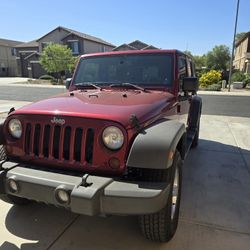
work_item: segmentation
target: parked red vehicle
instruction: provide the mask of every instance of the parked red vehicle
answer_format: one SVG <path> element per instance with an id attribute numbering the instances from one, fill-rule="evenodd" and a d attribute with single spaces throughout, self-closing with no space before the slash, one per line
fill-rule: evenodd
<path id="1" fill-rule="evenodd" d="M 192 58 L 177 50 L 146 50 L 144 51 L 129 51 L 89 54 L 81 56 L 73 77 L 65 82 L 69 92 L 31 104 L 17 110 L 12 110 L 5 121 L 0 127 L 0 142 L 2 146 L 0 156 L 0 199 L 15 204 L 26 204 L 33 200 L 63 207 L 77 213 L 87 215 L 138 215 L 141 229 L 146 238 L 164 243 L 172 238 L 177 228 L 180 204 L 182 175 L 182 164 L 190 148 L 198 145 L 199 129 L 202 101 L 196 94 L 198 83 Z"/>

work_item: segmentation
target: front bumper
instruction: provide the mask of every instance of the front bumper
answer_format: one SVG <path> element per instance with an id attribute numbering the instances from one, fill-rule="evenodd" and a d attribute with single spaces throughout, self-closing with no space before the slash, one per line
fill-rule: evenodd
<path id="1" fill-rule="evenodd" d="M 23 164 L 19 164 L 7 161 L 0 164 L 0 196 L 9 194 L 37 201 L 64 207 L 76 213 L 87 215 L 102 215 L 109 214 L 132 215 L 148 214 L 158 212 L 165 206 L 169 192 L 170 187 L 165 183 L 139 182 L 118 181 L 112 178 L 87 175 L 82 176 L 74 176 L 66 174 L 51 172 L 28 167 Z M 61 204 L 58 200 L 56 193 L 57 189 L 63 189 L 70 195 L 69 203 L 65 204 Z M 15 180 L 18 187 L 18 191 L 14 193 L 10 189 L 8 184 L 10 179 Z"/>

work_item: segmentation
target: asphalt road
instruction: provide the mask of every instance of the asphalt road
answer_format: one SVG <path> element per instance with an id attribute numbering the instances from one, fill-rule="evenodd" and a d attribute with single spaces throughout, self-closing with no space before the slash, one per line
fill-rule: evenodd
<path id="1" fill-rule="evenodd" d="M 202 113 L 205 115 L 219 115 L 239 117 L 250 117 L 250 96 L 233 96 L 211 95 L 201 95 L 203 102 L 203 108 Z M 48 88 L 30 87 L 14 86 L 16 87 L 10 86 L 12 87 L 6 86 L 0 86 L 0 100 L 8 100 L 25 101 L 29 101 L 31 102 L 36 101 L 55 95 L 62 93 L 67 90 L 63 88 Z"/>
<path id="2" fill-rule="evenodd" d="M 62 88 L 51 88 L 31 87 L 15 86 L 11 85 L 13 86 L 0 86 L 0 100 L 10 100 L 25 101 L 32 102 L 36 101 L 41 100 L 50 96 L 56 95 L 62 93 L 66 91 L 66 89 Z"/>

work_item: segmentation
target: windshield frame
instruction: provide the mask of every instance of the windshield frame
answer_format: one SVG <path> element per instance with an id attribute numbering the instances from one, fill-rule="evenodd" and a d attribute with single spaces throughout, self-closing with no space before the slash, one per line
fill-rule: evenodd
<path id="1" fill-rule="evenodd" d="M 126 54 L 124 53 L 106 54 L 106 53 L 94 55 L 90 55 L 82 56 L 79 61 L 72 80 L 71 85 L 71 89 L 76 89 L 75 83 L 79 82 L 76 82 L 76 78 L 81 67 L 81 65 L 82 61 L 95 58 L 116 57 L 124 57 L 126 58 L 132 56 L 148 56 L 152 55 L 163 56 L 168 56 L 170 60 L 170 64 L 171 70 L 170 68 L 171 77 L 170 84 L 163 84 L 165 83 L 158 84 L 150 83 L 134 82 L 128 82 L 130 83 L 148 89 L 173 89 L 174 85 L 175 71 L 175 57 L 174 53 L 168 52 L 163 52 L 165 53 L 159 52 L 154 52 L 150 53 L 130 53 Z M 97 85 L 101 87 L 110 87 L 111 84 L 121 84 L 124 82 L 116 82 L 106 81 L 108 82 L 93 81 L 92 83 Z"/>

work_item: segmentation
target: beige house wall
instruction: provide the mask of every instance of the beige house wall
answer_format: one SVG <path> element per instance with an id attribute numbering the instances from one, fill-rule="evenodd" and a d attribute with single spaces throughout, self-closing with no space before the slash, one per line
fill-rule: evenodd
<path id="1" fill-rule="evenodd" d="M 11 51 L 11 47 L 4 46 L 0 46 L 0 67 L 3 68 L 8 68 L 8 76 L 17 76 L 17 67 L 16 56 L 12 56 Z"/>
<path id="2" fill-rule="evenodd" d="M 249 42 L 249 37 L 246 37 L 236 48 L 235 53 L 235 57 L 233 63 L 234 68 L 242 71 L 250 73 L 249 72 L 250 68 L 249 69 L 250 59 L 250 53 L 248 53 L 248 47 L 250 40 Z"/>
<path id="3" fill-rule="evenodd" d="M 48 43 L 46 42 L 51 42 L 55 43 L 62 44 L 62 40 L 65 36 L 69 34 L 70 33 L 62 29 L 57 29 L 47 35 L 40 39 L 39 39 L 38 43 L 39 41 L 39 51 L 42 51 L 42 43 L 44 42 Z"/>
<path id="4" fill-rule="evenodd" d="M 112 47 L 98 43 L 92 41 L 86 40 L 84 40 L 83 43 L 84 53 L 90 53 L 105 52 L 112 51 L 113 47 Z"/>

